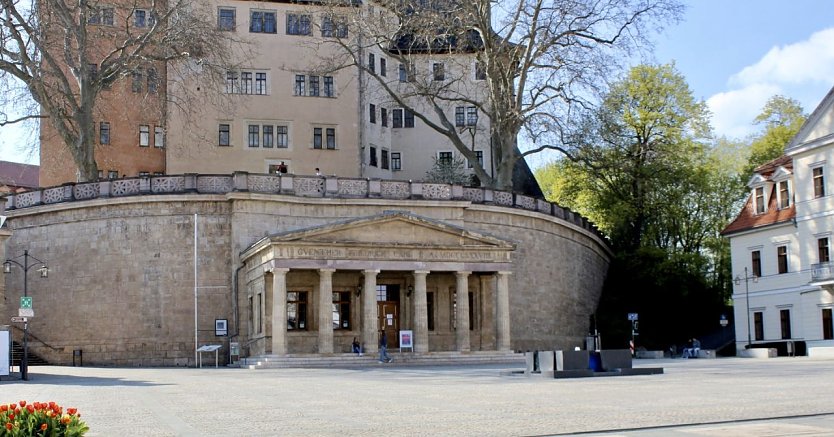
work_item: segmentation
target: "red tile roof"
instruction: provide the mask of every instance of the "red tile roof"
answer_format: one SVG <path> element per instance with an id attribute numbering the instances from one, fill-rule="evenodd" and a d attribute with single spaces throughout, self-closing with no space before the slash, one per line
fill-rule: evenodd
<path id="1" fill-rule="evenodd" d="M 796 213 L 793 201 L 788 208 L 780 209 L 777 208 L 777 197 L 776 195 L 777 185 L 774 184 L 769 195 L 769 201 L 767 207 L 766 212 L 762 214 L 756 214 L 754 209 L 752 193 L 748 198 L 744 206 L 739 214 L 720 234 L 725 235 L 791 221 L 795 218 Z M 792 158 L 785 155 L 758 167 L 753 171 L 768 179 L 780 166 L 792 171 Z"/>

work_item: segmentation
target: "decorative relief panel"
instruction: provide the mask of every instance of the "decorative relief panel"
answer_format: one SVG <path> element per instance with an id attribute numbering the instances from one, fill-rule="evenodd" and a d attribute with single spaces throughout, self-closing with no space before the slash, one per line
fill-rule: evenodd
<path id="1" fill-rule="evenodd" d="M 100 185 L 97 181 L 93 183 L 78 184 L 73 187 L 74 193 L 73 192 L 74 198 L 79 200 L 95 198 L 99 197 L 100 193 Z"/>
<path id="2" fill-rule="evenodd" d="M 512 206 L 513 204 L 513 197 L 512 193 L 508 192 L 496 191 L 494 194 L 494 202 L 499 205 Z"/>
<path id="3" fill-rule="evenodd" d="M 28 192 L 17 194 L 15 196 L 15 208 L 23 208 L 32 206 L 35 204 L 36 196 L 36 192 Z"/>
<path id="4" fill-rule="evenodd" d="M 201 193 L 227 193 L 232 191 L 233 185 L 233 178 L 229 176 L 198 176 L 197 185 L 197 190 Z"/>
<path id="5" fill-rule="evenodd" d="M 315 177 L 295 177 L 293 181 L 293 186 L 296 195 L 306 197 L 324 197 L 325 181 L 323 178 Z"/>
<path id="6" fill-rule="evenodd" d="M 477 188 L 463 188 L 463 198 L 470 201 L 474 203 L 484 203 L 484 193 L 483 189 Z"/>
<path id="7" fill-rule="evenodd" d="M 247 176 L 247 189 L 252 192 L 271 193 L 275 193 L 280 191 L 280 176 L 251 175 L 251 174 Z"/>
<path id="8" fill-rule="evenodd" d="M 368 184 L 367 180 L 359 179 L 338 179 L 338 197 L 368 197 Z"/>
<path id="9" fill-rule="evenodd" d="M 532 197 L 521 195 L 516 195 L 516 204 L 522 208 L 529 210 L 536 210 L 536 200 Z"/>
<path id="10" fill-rule="evenodd" d="M 121 196 L 136 195 L 140 193 L 140 179 L 122 179 L 120 180 L 113 180 L 111 184 L 111 194 L 114 196 Z"/>
<path id="11" fill-rule="evenodd" d="M 442 184 L 424 183 L 422 191 L 424 198 L 429 199 L 446 200 L 451 199 L 451 185 L 446 184 Z"/>
<path id="12" fill-rule="evenodd" d="M 410 182 L 390 181 L 381 181 L 381 198 L 400 199 L 406 199 L 410 197 Z"/>
<path id="13" fill-rule="evenodd" d="M 181 192 L 185 190 L 185 179 L 181 176 L 166 176 L 162 177 L 155 177 L 151 179 L 151 191 L 154 193 L 164 193 Z"/>
<path id="14" fill-rule="evenodd" d="M 56 187 L 52 188 L 44 189 L 42 193 L 42 200 L 44 204 L 56 203 L 64 201 L 64 187 Z"/>

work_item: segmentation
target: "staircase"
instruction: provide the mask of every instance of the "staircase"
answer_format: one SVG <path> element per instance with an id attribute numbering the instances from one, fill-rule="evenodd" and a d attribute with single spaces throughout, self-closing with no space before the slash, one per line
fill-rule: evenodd
<path id="1" fill-rule="evenodd" d="M 378 354 L 365 354 L 361 356 L 351 353 L 325 355 L 319 354 L 291 354 L 279 356 L 275 355 L 266 355 L 244 358 L 237 363 L 241 368 L 256 369 L 283 368 L 349 368 L 383 366 L 378 360 Z M 395 350 L 388 352 L 393 361 L 384 365 L 389 366 L 434 366 L 457 365 L 504 365 L 524 367 L 525 363 L 524 355 L 510 352 L 484 351 L 461 353 L 463 352 L 432 352 L 421 354 L 416 354 L 409 352 L 400 353 Z"/>
<path id="2" fill-rule="evenodd" d="M 22 360 L 24 353 L 24 349 L 22 344 L 16 341 L 12 341 L 12 355 L 11 366 L 19 366 Z M 28 366 L 46 365 L 50 364 L 48 362 L 32 352 L 31 347 L 28 354 Z"/>

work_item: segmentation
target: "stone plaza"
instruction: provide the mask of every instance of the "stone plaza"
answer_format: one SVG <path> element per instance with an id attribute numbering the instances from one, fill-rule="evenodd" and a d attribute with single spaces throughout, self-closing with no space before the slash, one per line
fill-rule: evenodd
<path id="1" fill-rule="evenodd" d="M 745 359 L 737 358 L 683 360 L 635 360 L 635 366 L 663 366 L 663 375 L 549 380 L 538 376 L 507 376 L 505 366 L 401 366 L 396 363 L 355 368 L 250 370 L 226 368 L 150 368 L 32 367 L 28 383 L 6 377 L 0 382 L 0 402 L 28 401 L 55 401 L 65 406 L 77 407 L 91 429 L 89 436 L 218 436 L 357 435 L 471 435 L 509 436 L 530 435 L 689 436 L 834 435 L 834 407 L 830 404 L 834 385 L 834 361 L 808 358 Z"/>

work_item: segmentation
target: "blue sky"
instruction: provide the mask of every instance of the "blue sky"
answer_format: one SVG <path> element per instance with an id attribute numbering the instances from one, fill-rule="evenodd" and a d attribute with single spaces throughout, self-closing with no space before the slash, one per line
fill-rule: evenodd
<path id="1" fill-rule="evenodd" d="M 830 0 L 688 0 L 688 8 L 681 23 L 671 26 L 656 37 L 654 61 L 660 63 L 675 62 L 677 68 L 686 78 L 696 98 L 706 100 L 713 114 L 712 123 L 716 134 L 741 139 L 757 130 L 751 123 L 771 95 L 780 94 L 797 99 L 810 113 L 834 85 L 834 9 Z M 20 150 L 19 144 L 35 140 L 22 129 L 0 128 L 0 160 L 37 164 L 37 154 L 28 154 Z"/>

